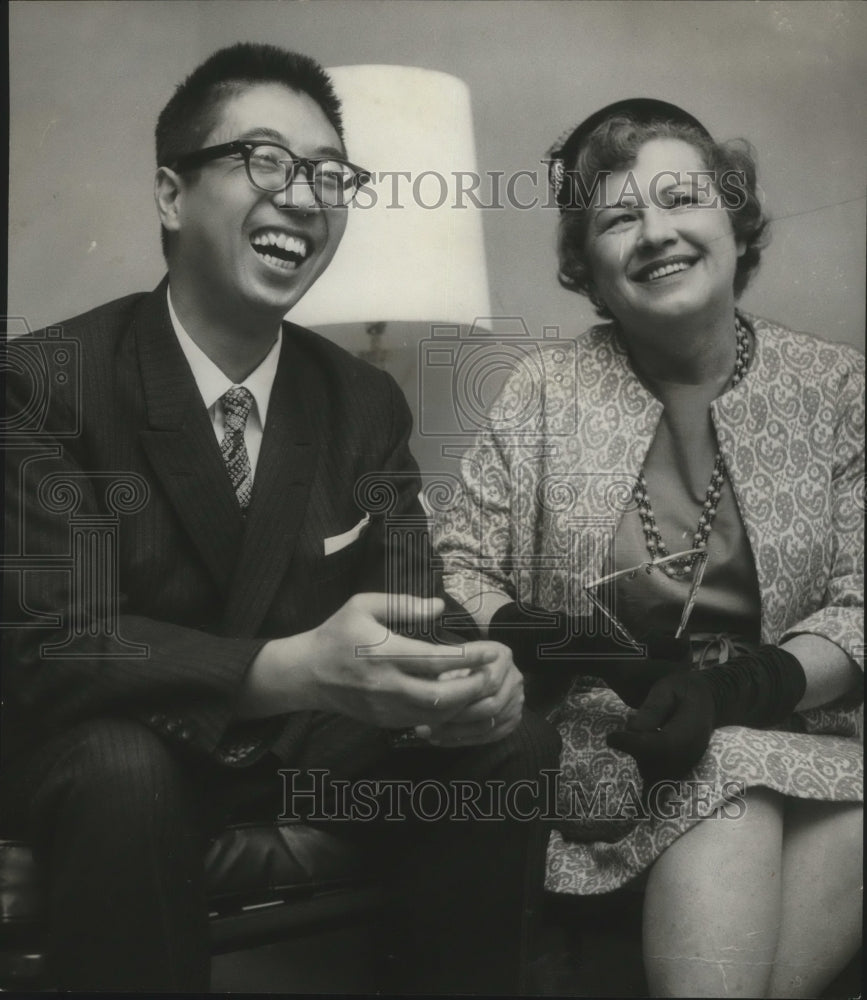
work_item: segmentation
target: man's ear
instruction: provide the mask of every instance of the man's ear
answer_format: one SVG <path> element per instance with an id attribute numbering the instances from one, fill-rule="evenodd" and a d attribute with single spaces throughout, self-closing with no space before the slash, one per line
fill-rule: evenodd
<path id="1" fill-rule="evenodd" d="M 154 190 L 154 197 L 160 221 L 163 228 L 174 233 L 180 228 L 180 214 L 182 190 L 182 183 L 179 175 L 167 167 L 159 167 L 155 175 Z"/>

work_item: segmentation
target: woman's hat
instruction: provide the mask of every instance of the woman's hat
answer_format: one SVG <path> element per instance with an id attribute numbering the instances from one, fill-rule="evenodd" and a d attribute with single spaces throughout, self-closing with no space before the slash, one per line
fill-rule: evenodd
<path id="1" fill-rule="evenodd" d="M 662 121 L 691 126 L 708 138 L 712 138 L 702 123 L 682 108 L 674 104 L 651 98 L 631 98 L 610 104 L 595 112 L 576 127 L 547 154 L 546 160 L 549 165 L 549 182 L 554 192 L 556 200 L 561 209 L 567 207 L 569 185 L 563 185 L 568 164 L 573 166 L 588 136 L 601 124 L 616 115 L 626 115 L 640 124 Z"/>

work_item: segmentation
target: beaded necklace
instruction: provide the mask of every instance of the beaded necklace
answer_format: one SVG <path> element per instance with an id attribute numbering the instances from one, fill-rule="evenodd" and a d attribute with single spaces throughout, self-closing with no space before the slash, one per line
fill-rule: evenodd
<path id="1" fill-rule="evenodd" d="M 713 469 L 696 530 L 693 536 L 692 549 L 706 550 L 726 474 L 722 453 L 718 451 L 715 457 Z M 647 548 L 653 560 L 670 555 L 656 523 L 647 489 L 647 483 L 642 467 L 633 494 L 636 501 Z M 745 375 L 749 362 L 749 339 L 747 331 L 737 314 L 735 318 L 736 338 L 736 359 L 730 388 L 736 387 Z M 664 564 L 659 567 L 671 579 L 682 579 L 691 573 L 698 555 L 694 555 L 683 560 Z"/>

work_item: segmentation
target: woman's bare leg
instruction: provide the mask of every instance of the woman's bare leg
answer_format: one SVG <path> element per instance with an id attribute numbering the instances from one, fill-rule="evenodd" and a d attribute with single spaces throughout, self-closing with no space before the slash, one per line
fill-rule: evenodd
<path id="1" fill-rule="evenodd" d="M 649 873 L 644 910 L 644 958 L 650 996 L 676 997 L 766 997 L 779 937 L 782 891 L 783 797 L 769 789 L 750 789 L 745 796 L 746 809 L 739 819 L 707 819 L 688 831 L 661 855 Z"/>
<path id="2" fill-rule="evenodd" d="M 783 998 L 818 997 L 853 957 L 861 941 L 863 810 L 860 803 L 835 803 L 788 799 L 785 804 L 782 864 L 782 899 L 780 936 L 768 996 Z"/>

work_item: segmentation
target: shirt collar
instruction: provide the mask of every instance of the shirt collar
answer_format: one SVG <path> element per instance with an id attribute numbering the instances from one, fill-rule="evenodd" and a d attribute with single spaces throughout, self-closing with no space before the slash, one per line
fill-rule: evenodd
<path id="1" fill-rule="evenodd" d="M 273 346 L 257 368 L 242 383 L 233 383 L 193 340 L 184 328 L 173 307 L 170 289 L 167 289 L 167 299 L 170 318 L 180 346 L 187 360 L 206 408 L 211 410 L 227 390 L 233 385 L 241 385 L 249 390 L 254 399 L 260 423 L 264 427 L 269 403 L 277 368 L 282 341 L 282 329 L 278 330 L 277 337 Z"/>

